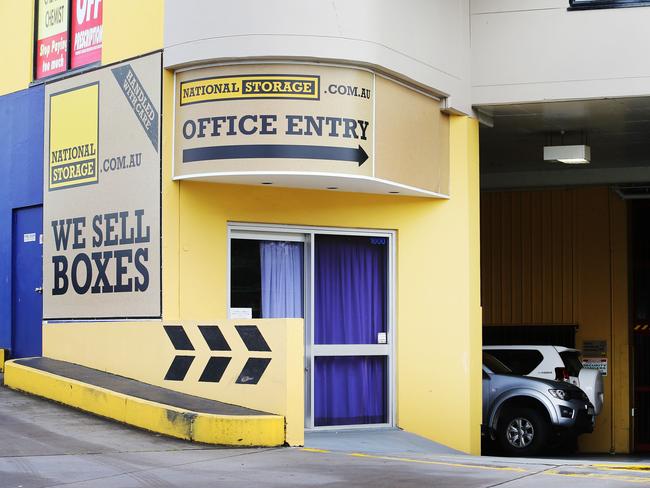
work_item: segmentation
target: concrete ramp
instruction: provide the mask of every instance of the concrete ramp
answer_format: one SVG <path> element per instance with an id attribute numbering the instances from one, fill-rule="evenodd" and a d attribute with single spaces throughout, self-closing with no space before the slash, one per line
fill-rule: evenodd
<path id="1" fill-rule="evenodd" d="M 185 394 L 71 363 L 47 358 L 38 357 L 6 361 L 4 380 L 6 386 L 137 427 L 177 438 L 211 444 L 234 446 L 279 446 L 285 444 L 285 418 L 281 416 Z"/>

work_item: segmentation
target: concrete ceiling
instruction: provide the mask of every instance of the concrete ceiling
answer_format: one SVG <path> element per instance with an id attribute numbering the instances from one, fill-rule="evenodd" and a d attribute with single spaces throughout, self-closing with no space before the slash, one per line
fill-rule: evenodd
<path id="1" fill-rule="evenodd" d="M 635 183 L 650 182 L 650 97 L 637 98 L 602 99 L 475 107 L 478 111 L 492 121 L 492 127 L 482 124 L 480 131 L 481 169 L 482 187 L 486 189 L 594 184 Z M 543 160 L 543 145 L 584 144 L 591 145 L 591 163 L 586 165 L 568 165 Z"/>

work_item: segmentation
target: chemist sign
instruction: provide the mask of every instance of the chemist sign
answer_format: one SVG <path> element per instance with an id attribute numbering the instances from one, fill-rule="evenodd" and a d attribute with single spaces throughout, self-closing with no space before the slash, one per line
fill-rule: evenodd
<path id="1" fill-rule="evenodd" d="M 374 74 L 362 70 L 308 65 L 239 65 L 206 68 L 181 72 L 176 75 L 174 177 L 212 176 L 275 173 L 373 176 L 374 96 Z"/>
<path id="2" fill-rule="evenodd" d="M 40 78 L 63 72 L 67 69 L 68 29 L 68 0 L 39 0 L 38 5 L 37 39 L 36 46 L 36 78 Z"/>
<path id="3" fill-rule="evenodd" d="M 44 235 L 43 277 L 44 315 L 45 319 L 119 318 L 160 317 L 160 163 L 159 142 L 161 54 L 155 54 L 46 85 L 44 175 Z"/>

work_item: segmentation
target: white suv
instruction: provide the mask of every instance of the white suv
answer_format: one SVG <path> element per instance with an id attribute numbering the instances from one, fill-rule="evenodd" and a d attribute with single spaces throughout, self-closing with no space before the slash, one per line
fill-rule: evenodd
<path id="1" fill-rule="evenodd" d="M 599 414 L 602 408 L 604 397 L 603 380 L 600 371 L 583 368 L 580 358 L 580 350 L 558 346 L 536 345 L 495 345 L 493 346 L 483 346 L 483 350 L 487 351 L 511 369 L 514 374 L 558 381 L 566 381 L 579 387 L 586 393 L 589 399 L 594 406 L 595 414 Z"/>

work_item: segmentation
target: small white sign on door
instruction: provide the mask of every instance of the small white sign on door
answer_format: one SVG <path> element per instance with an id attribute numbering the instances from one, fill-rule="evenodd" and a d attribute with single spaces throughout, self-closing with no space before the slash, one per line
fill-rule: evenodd
<path id="1" fill-rule="evenodd" d="M 378 335 L 377 343 L 380 344 L 386 344 L 387 342 L 387 336 L 386 332 L 379 332 Z"/>
<path id="2" fill-rule="evenodd" d="M 252 308 L 249 308 L 237 307 L 235 308 L 230 308 L 230 318 L 233 319 L 252 319 Z"/>
<path id="3" fill-rule="evenodd" d="M 34 233 L 25 233 L 23 236 L 24 241 L 25 243 L 30 242 L 35 242 L 36 240 L 36 234 Z"/>

